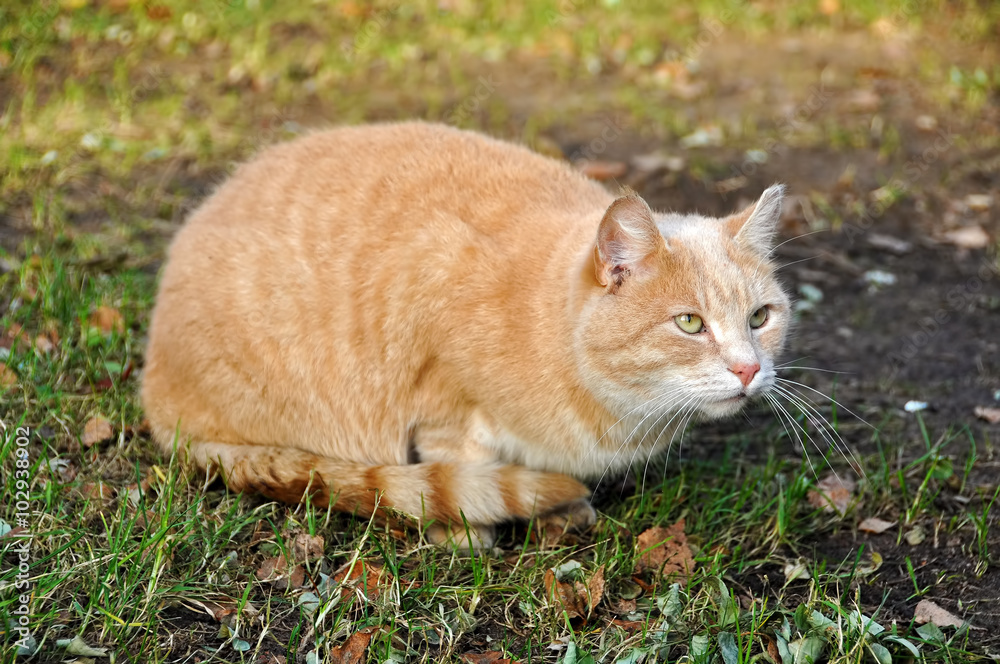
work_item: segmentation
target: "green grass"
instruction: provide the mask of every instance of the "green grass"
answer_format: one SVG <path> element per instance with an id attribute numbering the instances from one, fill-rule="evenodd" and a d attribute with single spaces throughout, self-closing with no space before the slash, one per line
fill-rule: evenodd
<path id="1" fill-rule="evenodd" d="M 719 21 L 733 38 L 768 41 L 774 33 L 822 37 L 869 29 L 890 12 L 875 2 L 848 3 L 832 17 L 805 3 L 730 3 L 714 0 L 663 9 L 659 3 L 486 3 L 481 13 L 470 3 L 304 5 L 221 2 L 7 4 L 0 11 L 0 212 L 18 231 L 16 246 L 0 255 L 0 328 L 52 339 L 53 350 L 16 342 L 2 360 L 18 381 L 0 393 L 0 416 L 7 428 L 0 452 L 4 496 L 17 496 L 18 470 L 28 470 L 31 539 L 0 538 L 0 623 L 17 617 L 21 593 L 14 590 L 18 548 L 29 542 L 30 624 L 41 662 L 89 656 L 59 643 L 77 637 L 112 654 L 120 662 L 229 661 L 327 661 L 331 651 L 370 627 L 367 661 L 458 661 L 462 653 L 496 651 L 517 661 L 758 662 L 812 655 L 839 662 L 887 661 L 917 649 L 926 661 L 969 661 L 982 656 L 975 633 L 882 619 L 886 567 L 863 545 L 822 557 L 825 541 L 850 542 L 857 519 L 874 514 L 899 521 L 895 553 L 906 550 L 906 534 L 919 526 L 928 538 L 964 538 L 978 577 L 996 564 L 997 487 L 972 486 L 971 477 L 994 452 L 990 440 L 973 440 L 969 431 L 924 432 L 924 451 L 915 458 L 900 456 L 907 441 L 875 437 L 847 518 L 813 506 L 807 497 L 817 478 L 777 419 L 766 430 L 729 437 L 712 459 L 689 454 L 646 478 L 642 493 L 610 491 L 594 531 L 544 548 L 524 523 L 501 530 L 502 551 L 469 556 L 431 546 L 416 532 L 401 533 L 311 505 L 294 508 L 228 494 L 218 483 L 207 485 L 156 452 L 143 428 L 134 366 L 139 366 L 162 248 L 188 210 L 228 172 L 233 162 L 309 126 L 418 115 L 536 142 L 566 127 L 619 113 L 629 132 L 650 141 L 683 137 L 698 125 L 655 72 L 656 65 L 683 61 L 706 21 Z M 918 74 L 928 97 L 957 115 L 978 113 L 999 82 L 995 66 L 942 68 L 930 54 Z M 636 573 L 638 534 L 682 519 L 698 566 L 687 580 Z M 927 2 L 905 24 L 920 33 L 948 11 L 943 37 L 977 45 L 988 40 L 999 10 L 971 2 Z M 264 560 L 292 550 L 300 532 L 324 537 L 323 557 L 305 562 L 308 585 L 283 591 L 256 576 Z M 570 616 L 544 586 L 550 569 L 585 585 L 602 571 L 605 596 L 588 619 Z M 789 143 L 854 149 L 871 144 L 870 126 L 852 118 L 826 116 Z M 775 129 L 774 112 L 759 110 L 728 136 L 739 150 L 760 145 Z M 917 548 L 898 562 L 917 600 L 945 579 L 926 579 Z M 332 579 L 358 566 L 384 569 L 375 594 Z M 84 425 L 98 414 L 111 422 L 115 436 L 90 448 L 79 444 Z M 120 311 L 124 328 L 104 335 L 87 323 L 100 305 Z M 30 467 L 17 467 L 17 427 L 29 428 Z M 502 91 L 467 105 L 490 72 L 498 73 Z M 902 139 L 888 128 L 879 149 L 891 160 Z M 728 173 L 728 166 L 697 156 L 691 169 Z M 0 515 L 6 524 L 18 526 L 16 500 L 6 499 Z M 3 662 L 14 657 L 16 632 L 5 633 Z M 975 452 L 963 458 L 949 450 L 966 438 Z M 827 459 L 813 449 L 809 458 L 822 474 Z M 827 454 L 842 475 L 854 472 L 839 457 Z M 696 431 L 685 449 L 698 450 Z"/>

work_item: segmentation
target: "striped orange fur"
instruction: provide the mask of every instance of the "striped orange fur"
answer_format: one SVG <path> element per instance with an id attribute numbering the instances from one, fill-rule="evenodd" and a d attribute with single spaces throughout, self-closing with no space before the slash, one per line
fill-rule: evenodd
<path id="1" fill-rule="evenodd" d="M 635 193 L 616 198 L 565 164 L 483 135 L 432 124 L 404 123 L 328 130 L 271 148 L 243 167 L 192 215 L 170 247 L 150 328 L 142 397 L 157 442 L 167 453 L 179 445 L 200 468 L 218 468 L 232 489 L 257 492 L 281 501 L 298 502 L 307 493 L 344 511 L 367 515 L 383 506 L 426 520 L 473 525 L 485 541 L 498 521 L 579 508 L 588 491 L 579 480 L 626 468 L 666 448 L 686 419 L 730 415 L 774 383 L 773 357 L 780 351 L 791 312 L 767 255 L 780 208 L 781 187 L 770 188 L 755 206 L 725 219 L 653 213 Z M 680 330 L 674 318 L 696 313 L 706 328 L 695 335 Z M 765 324 L 751 328 L 746 321 L 766 307 Z"/>

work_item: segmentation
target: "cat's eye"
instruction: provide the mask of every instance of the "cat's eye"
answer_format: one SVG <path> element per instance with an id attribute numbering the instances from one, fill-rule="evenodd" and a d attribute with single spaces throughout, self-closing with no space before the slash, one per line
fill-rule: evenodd
<path id="1" fill-rule="evenodd" d="M 768 320 L 768 310 L 766 306 L 758 309 L 749 317 L 749 324 L 752 329 L 760 328 Z"/>
<path id="2" fill-rule="evenodd" d="M 704 324 L 701 318 L 694 314 L 682 314 L 675 317 L 675 321 L 679 328 L 685 332 L 691 334 L 695 334 L 701 332 L 704 328 Z"/>

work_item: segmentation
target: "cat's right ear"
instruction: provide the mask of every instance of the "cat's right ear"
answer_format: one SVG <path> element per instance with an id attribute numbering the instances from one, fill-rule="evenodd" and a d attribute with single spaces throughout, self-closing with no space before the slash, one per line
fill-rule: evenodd
<path id="1" fill-rule="evenodd" d="M 664 240 L 655 223 L 652 212 L 647 203 L 636 193 L 628 193 L 614 201 L 607 210 L 599 226 L 594 256 L 597 281 L 612 292 L 616 291 L 626 279 L 641 275 L 652 268 L 650 258 L 664 246 Z"/>

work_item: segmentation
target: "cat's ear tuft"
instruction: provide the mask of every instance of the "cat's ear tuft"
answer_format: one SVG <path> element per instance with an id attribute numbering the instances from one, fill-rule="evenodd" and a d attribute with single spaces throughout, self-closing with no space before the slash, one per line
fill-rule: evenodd
<path id="1" fill-rule="evenodd" d="M 785 189 L 784 184 L 776 184 L 766 189 L 758 201 L 741 212 L 731 216 L 725 220 L 726 227 L 737 242 L 764 255 L 769 252 L 780 221 Z"/>
<path id="2" fill-rule="evenodd" d="M 651 268 L 650 258 L 664 246 L 664 240 L 655 223 L 653 214 L 647 203 L 637 194 L 628 190 L 624 195 L 614 201 L 607 210 L 599 226 L 594 256 L 597 282 L 614 292 L 630 276 L 642 274 Z"/>

